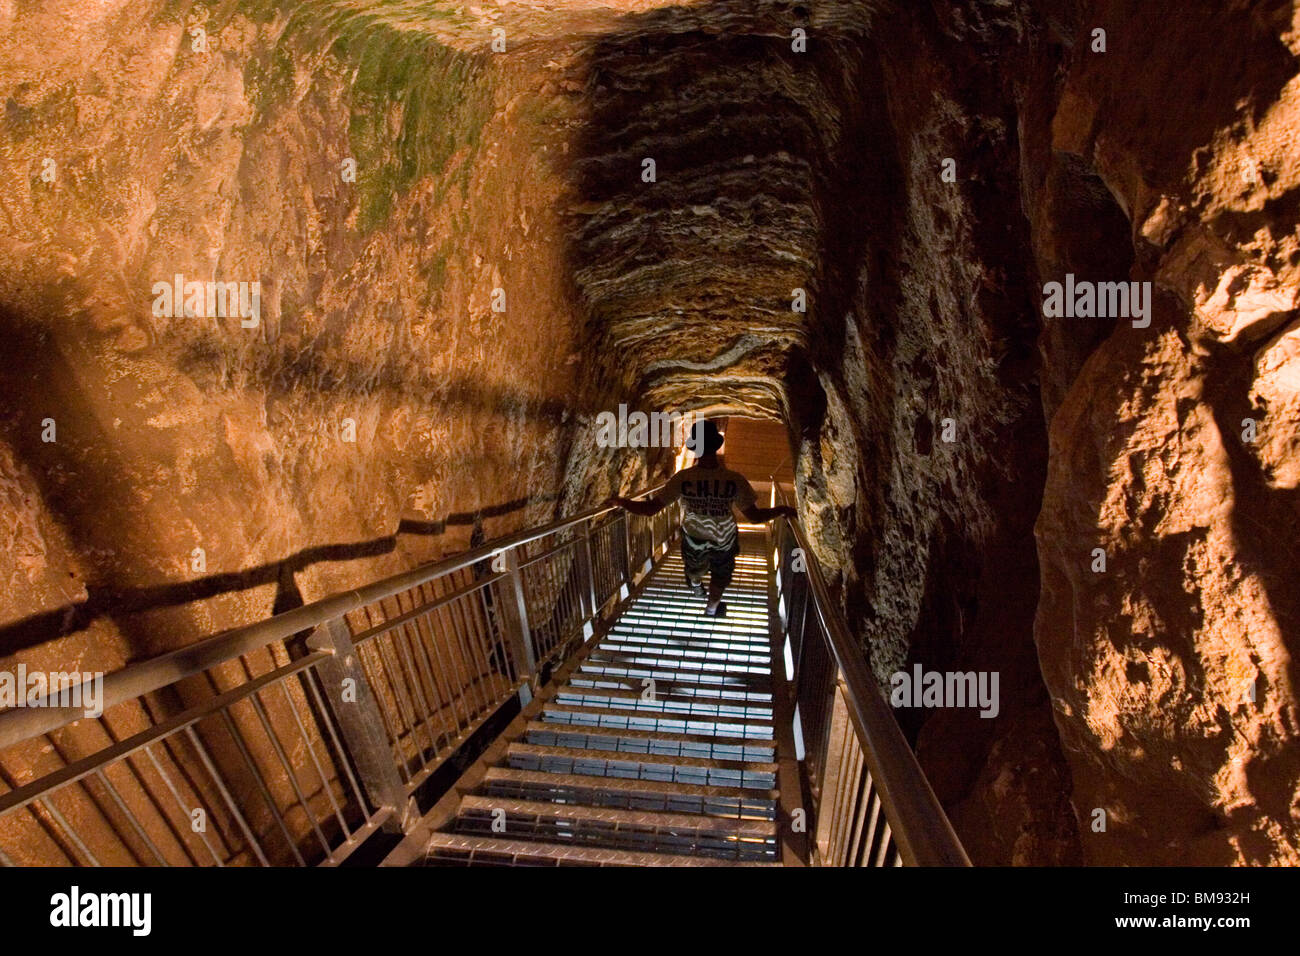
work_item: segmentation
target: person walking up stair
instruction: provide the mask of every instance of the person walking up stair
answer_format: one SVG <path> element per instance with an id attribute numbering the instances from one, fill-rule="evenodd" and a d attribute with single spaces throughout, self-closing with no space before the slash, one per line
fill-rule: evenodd
<path id="1" fill-rule="evenodd" d="M 782 516 L 797 517 L 795 509 L 784 505 L 771 508 L 758 508 L 755 491 L 744 476 L 725 467 L 717 454 L 725 440 L 714 422 L 702 419 L 693 425 L 687 446 L 696 458 L 696 463 L 676 473 L 660 492 L 641 501 L 614 496 L 606 502 L 642 516 L 652 516 L 679 499 L 685 504 L 682 522 L 681 551 L 687 584 L 706 598 L 705 614 L 717 617 L 725 616 L 726 605 L 721 598 L 732 578 L 739 549 L 739 537 L 734 512 L 738 510 L 749 523 L 763 523 Z M 707 588 L 703 583 L 706 572 L 710 576 Z"/>

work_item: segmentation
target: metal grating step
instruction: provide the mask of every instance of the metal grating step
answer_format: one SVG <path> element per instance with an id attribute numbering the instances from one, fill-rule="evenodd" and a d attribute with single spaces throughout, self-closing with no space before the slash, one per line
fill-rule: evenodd
<path id="1" fill-rule="evenodd" d="M 645 650 L 625 651 L 614 650 L 603 644 L 592 652 L 588 658 L 592 663 L 643 667 L 658 666 L 676 668 L 688 673 L 734 674 L 740 676 L 771 677 L 770 663 L 757 655 L 730 661 L 723 658 L 712 659 L 703 655 L 692 658 L 675 655 L 659 655 Z"/>
<path id="2" fill-rule="evenodd" d="M 645 702 L 702 701 L 708 704 L 751 706 L 771 705 L 772 695 L 761 689 L 748 687 L 744 684 L 709 684 L 670 682 L 666 680 L 656 680 L 653 685 L 627 680 L 602 679 L 592 675 L 575 675 L 564 689 L 565 693 L 579 693 L 583 695 L 621 697 L 625 695 Z"/>
<path id="3" fill-rule="evenodd" d="M 675 782 L 748 788 L 773 789 L 776 784 L 777 764 L 684 757 L 671 757 L 648 754 L 617 754 L 571 748 L 542 746 L 516 742 L 509 745 L 506 756 L 509 765 L 518 768 L 564 774 L 580 774 L 618 778 L 647 779 Z"/>
<path id="4" fill-rule="evenodd" d="M 672 866 L 776 865 L 780 864 L 751 861 L 735 862 L 708 857 L 663 853 L 646 852 L 491 838 L 482 836 L 440 832 L 431 834 L 426 850 L 426 863 L 435 865 L 560 866 L 564 865 L 649 867 Z"/>
<path id="5" fill-rule="evenodd" d="M 738 558 L 736 575 L 727 593 L 728 615 L 720 619 L 704 615 L 702 597 L 682 584 L 680 559 L 670 555 L 661 561 L 632 603 L 535 716 L 523 722 L 498 765 L 486 767 L 471 793 L 463 795 L 454 820 L 428 844 L 426 863 L 444 865 L 564 866 L 779 865 L 782 851 L 779 839 L 773 649 L 770 639 L 766 557 L 749 553 Z M 654 681 L 654 698 L 643 698 L 646 678 Z"/>
<path id="6" fill-rule="evenodd" d="M 743 719 L 756 718 L 770 721 L 772 717 L 771 706 L 758 699 L 742 703 L 732 703 L 690 699 L 672 696 L 658 696 L 653 700 L 643 700 L 638 693 L 567 686 L 556 694 L 555 702 L 583 705 L 592 704 L 600 706 L 645 712 L 655 712 L 664 714 L 698 716 L 714 719 Z"/>
<path id="7" fill-rule="evenodd" d="M 625 850 L 702 855 L 724 860 L 774 860 L 777 852 L 776 827 L 772 821 L 729 819 L 684 814 L 503 799 L 478 794 L 464 799 L 456 825 L 456 833 L 492 836 L 508 839 L 607 847 Z"/>
<path id="8" fill-rule="evenodd" d="M 480 790 L 483 794 L 529 800 L 657 811 L 704 814 L 729 818 L 776 819 L 777 792 L 721 786 L 696 785 L 647 780 L 615 779 L 584 775 L 562 775 L 504 767 L 488 768 Z"/>
<path id="9" fill-rule="evenodd" d="M 529 722 L 526 727 L 526 742 L 536 745 L 632 753 L 647 753 L 668 756 L 681 756 L 742 761 L 773 762 L 775 741 L 725 737 L 713 737 L 626 729 L 584 728 L 561 722 L 542 720 Z"/>
<path id="10" fill-rule="evenodd" d="M 748 689 L 770 691 L 771 675 L 766 673 L 748 673 L 732 671 L 679 669 L 651 664 L 632 664 L 624 662 L 588 659 L 581 664 L 576 675 L 585 679 L 633 681 L 638 689 L 643 686 L 642 682 L 649 677 L 657 683 L 664 682 L 689 684 L 699 686 L 742 686 Z"/>
<path id="11" fill-rule="evenodd" d="M 704 718 L 673 716 L 655 712 L 639 712 L 634 710 L 566 704 L 548 704 L 543 714 L 548 720 L 553 714 L 569 723 L 595 727 L 622 728 L 716 736 L 748 737 L 770 739 L 773 734 L 772 721 L 752 717 L 741 721 L 728 718 L 717 720 Z"/>

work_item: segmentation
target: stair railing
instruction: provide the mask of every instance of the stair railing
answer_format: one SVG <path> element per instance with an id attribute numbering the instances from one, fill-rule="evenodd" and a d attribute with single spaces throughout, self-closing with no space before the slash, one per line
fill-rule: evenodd
<path id="1" fill-rule="evenodd" d="M 782 518 L 773 527 L 779 606 L 793 674 L 797 717 L 803 752 L 799 763 L 803 787 L 812 802 L 807 828 L 813 864 L 831 866 L 967 866 L 971 865 L 943 809 L 923 773 L 829 589 L 800 521 Z M 784 492 L 772 478 L 772 503 L 787 502 Z"/>
<path id="2" fill-rule="evenodd" d="M 127 666 L 102 678 L 98 715 L 86 711 L 91 684 L 51 688 L 50 694 L 0 713 L 0 764 L 16 777 L 20 767 L 37 771 L 0 796 L 0 865 L 58 863 L 81 865 L 305 865 L 341 863 L 379 831 L 401 835 L 425 807 L 422 788 L 473 735 L 509 706 L 526 705 L 551 668 L 601 632 L 667 548 L 677 528 L 670 508 L 649 519 L 598 507 Z"/>

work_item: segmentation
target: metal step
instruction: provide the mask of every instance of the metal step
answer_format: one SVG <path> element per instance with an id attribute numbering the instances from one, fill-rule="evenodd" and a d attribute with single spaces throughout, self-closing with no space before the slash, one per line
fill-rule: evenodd
<path id="1" fill-rule="evenodd" d="M 504 799 L 488 795 L 470 795 L 462 801 L 454 832 L 512 839 L 571 845 L 599 846 L 630 851 L 705 855 L 725 860 L 774 860 L 778 851 L 776 822 L 752 819 L 728 819 L 695 814 L 637 810 L 537 801 Z"/>
<path id="2" fill-rule="evenodd" d="M 776 790 L 746 789 L 734 787 L 671 783 L 661 781 L 584 775 L 562 775 L 510 767 L 492 767 L 487 769 L 482 785 L 484 793 L 532 800 L 704 814 L 732 818 L 774 819 L 778 800 Z"/>
<path id="3" fill-rule="evenodd" d="M 478 768 L 426 847 L 426 862 L 432 865 L 591 866 L 780 865 L 783 855 L 778 781 L 777 667 L 770 638 L 765 557 L 752 553 L 753 538 L 727 596 L 728 617 L 704 616 L 701 597 L 681 584 L 681 560 L 665 558 L 602 640 L 567 673 L 567 682 L 514 725 L 510 736 Z M 647 677 L 654 681 L 654 699 L 642 699 Z"/>
<path id="4" fill-rule="evenodd" d="M 643 700 L 639 692 L 577 687 L 568 685 L 555 694 L 554 702 L 601 706 L 643 712 L 650 711 L 665 714 L 688 715 L 712 719 L 756 717 L 771 720 L 772 704 L 770 696 L 760 699 L 760 695 L 752 695 L 754 699 L 722 700 L 690 697 L 679 694 L 658 694 L 651 700 Z"/>
<path id="5" fill-rule="evenodd" d="M 765 686 L 770 684 L 771 674 L 767 668 L 750 670 L 744 666 L 728 668 L 724 663 L 713 666 L 692 663 L 689 667 L 676 667 L 660 658 L 646 654 L 644 663 L 614 659 L 615 655 L 597 648 L 587 657 L 579 668 L 581 673 L 604 672 L 608 669 L 625 671 L 641 671 L 648 672 L 645 676 L 663 675 L 655 679 L 667 679 L 688 682 L 698 680 L 706 682 L 739 681 Z"/>
<path id="6" fill-rule="evenodd" d="M 427 847 L 426 864 L 449 865 L 555 866 L 560 865 L 648 867 L 671 866 L 771 866 L 779 862 L 746 861 L 736 862 L 698 856 L 619 850 L 606 848 L 511 840 L 481 836 L 439 832 L 431 834 Z"/>
<path id="7" fill-rule="evenodd" d="M 667 733 L 659 731 L 584 727 L 558 721 L 535 720 L 528 723 L 525 730 L 526 742 L 536 745 L 632 753 L 651 753 L 670 756 L 686 756 L 747 761 L 772 762 L 775 745 L 775 741 L 750 738 Z"/>
<path id="8" fill-rule="evenodd" d="M 752 716 L 743 718 L 727 717 L 717 719 L 705 716 L 675 715 L 652 710 L 648 711 L 626 708 L 593 706 L 589 704 L 550 702 L 545 707 L 545 714 L 564 714 L 569 723 L 591 726 L 614 727 L 625 726 L 636 729 L 655 730 L 662 728 L 671 733 L 688 733 L 715 736 L 770 737 L 773 733 L 773 721 L 769 718 Z"/>
<path id="9" fill-rule="evenodd" d="M 584 774 L 617 778 L 652 779 L 676 782 L 768 789 L 775 787 L 777 764 L 687 757 L 672 757 L 649 754 L 628 754 L 536 745 L 514 742 L 507 749 L 507 759 L 511 766 L 564 774 Z"/>
<path id="10" fill-rule="evenodd" d="M 771 694 L 768 690 L 752 686 L 749 682 L 727 683 L 661 680 L 653 679 L 654 699 L 695 699 L 732 702 L 771 702 Z M 652 688 L 641 678 L 581 671 L 570 676 L 569 689 L 586 688 L 596 690 L 608 690 L 632 693 L 640 697 Z"/>
<path id="11" fill-rule="evenodd" d="M 650 826 L 660 828 L 765 837 L 774 837 L 778 831 L 776 821 L 750 818 L 722 818 L 698 814 L 667 811 L 644 811 L 585 805 L 526 800 L 515 800 L 476 794 L 463 797 L 461 809 L 490 813 L 497 810 L 504 810 L 507 817 L 531 815 L 561 819 L 569 819 L 623 826 Z"/>
<path id="12" fill-rule="evenodd" d="M 713 672 L 722 672 L 745 676 L 767 677 L 771 672 L 770 660 L 763 655 L 735 652 L 729 655 L 698 652 L 691 653 L 688 649 L 679 649 L 673 654 L 658 653 L 652 648 L 639 648 L 624 644 L 617 645 L 605 644 L 595 649 L 589 656 L 590 660 L 622 665 L 651 666 L 655 664 L 680 669 L 706 668 Z"/>

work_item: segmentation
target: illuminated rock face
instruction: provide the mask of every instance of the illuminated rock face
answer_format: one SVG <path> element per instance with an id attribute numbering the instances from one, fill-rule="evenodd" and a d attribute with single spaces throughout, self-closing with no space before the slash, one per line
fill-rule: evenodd
<path id="1" fill-rule="evenodd" d="M 1107 29 L 1107 53 L 1093 54 L 1080 39 L 1054 89 L 1055 106 L 1041 101 L 1025 179 L 1035 225 L 1035 254 L 1044 278 L 1123 265 L 1158 289 L 1154 319 L 1149 329 L 1119 321 L 1106 336 L 1061 327 L 1044 336 L 1045 374 L 1059 403 L 1052 418 L 1048 479 L 1037 530 L 1044 578 L 1035 634 L 1065 751 L 1069 754 L 1085 855 L 1093 862 L 1297 863 L 1300 859 L 1300 752 L 1295 689 L 1300 610 L 1294 582 L 1300 394 L 1296 377 L 1297 236 L 1294 197 L 1300 171 L 1296 150 L 1296 15 L 1291 3 L 1246 4 L 1216 14 L 1167 18 L 1158 4 L 1123 3 L 1085 21 Z M 1092 252 L 1074 238 L 1091 234 L 1114 252 Z M 1092 832 L 1097 809 L 1107 812 L 1106 833 Z M 1094 571 L 1093 548 L 1105 553 L 1105 571 Z"/>
<path id="2" fill-rule="evenodd" d="M 0 325 L 11 347 L 0 375 L 0 509 L 8 542 L 0 552 L 0 653 L 43 665 L 107 669 L 342 588 L 641 484 L 666 461 L 598 446 L 594 416 L 618 408 L 762 415 L 790 424 L 803 515 L 882 683 L 900 668 L 999 672 L 998 717 L 957 709 L 899 711 L 929 775 L 977 863 L 1296 861 L 1295 546 L 1300 412 L 1296 304 L 1293 4 L 1276 0 L 1209 16 L 1153 0 L 751 3 L 460 4 L 415 0 L 371 14 L 363 3 L 212 5 L 54 0 L 20 16 L 0 4 L 0 164 L 13 187 L 0 194 Z M 1043 318 L 1043 286 L 1066 281 L 1153 283 L 1152 319 Z M 213 316 L 155 307 L 156 284 L 189 281 L 258 283 L 258 315 Z"/>

